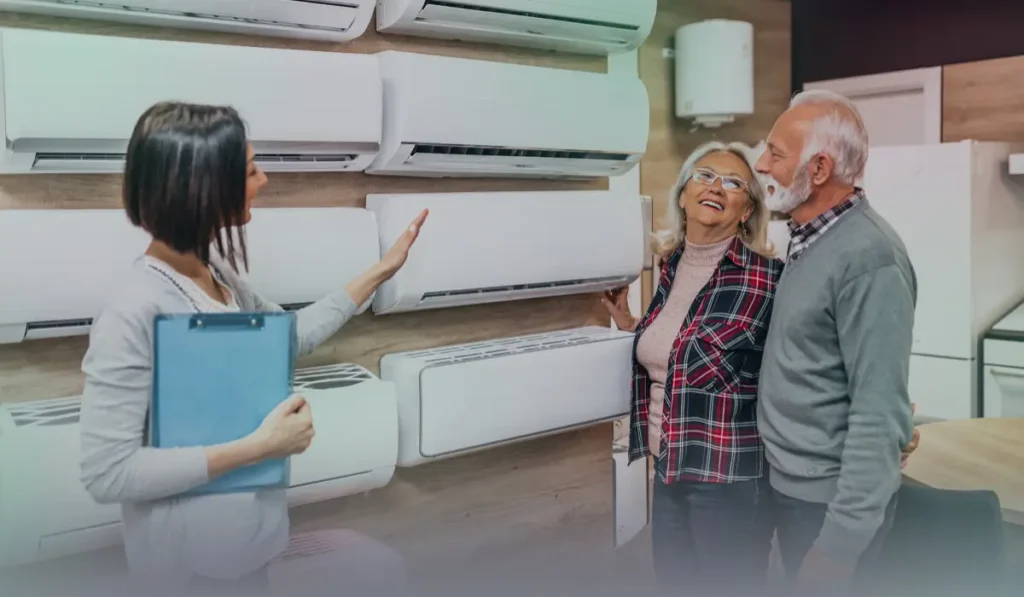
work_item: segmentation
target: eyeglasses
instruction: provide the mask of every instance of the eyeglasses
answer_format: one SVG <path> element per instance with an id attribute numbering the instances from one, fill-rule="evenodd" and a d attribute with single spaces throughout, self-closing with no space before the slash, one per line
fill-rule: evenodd
<path id="1" fill-rule="evenodd" d="M 711 170 L 703 168 L 697 168 L 692 175 L 693 180 L 700 184 L 710 186 L 714 184 L 716 180 L 721 179 L 723 189 L 729 191 L 735 191 L 747 188 L 747 182 L 743 179 L 738 177 L 721 175 Z"/>

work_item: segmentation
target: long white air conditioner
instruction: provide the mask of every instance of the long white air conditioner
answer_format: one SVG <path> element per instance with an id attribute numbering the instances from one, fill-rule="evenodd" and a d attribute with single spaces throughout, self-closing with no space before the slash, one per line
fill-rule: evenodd
<path id="1" fill-rule="evenodd" d="M 396 383 L 400 426 L 398 466 L 410 466 L 595 424 L 629 414 L 633 334 L 601 327 L 582 328 L 386 355 L 381 359 L 381 378 Z"/>
<path id="2" fill-rule="evenodd" d="M 427 207 L 432 212 L 403 268 L 379 288 L 372 304 L 375 314 L 382 314 L 603 291 L 628 285 L 642 273 L 645 255 L 645 236 L 642 203 L 638 196 L 605 191 L 539 192 L 520 192 L 389 195 L 368 195 L 366 207 L 376 214 L 381 247 L 391 247 L 419 211 Z"/>
<path id="3" fill-rule="evenodd" d="M 657 0 L 379 0 L 377 12 L 377 30 L 381 32 L 512 45 L 590 54 L 610 54 L 636 49 L 650 35 L 657 9 Z"/>
<path id="4" fill-rule="evenodd" d="M 344 42 L 358 37 L 364 33 L 372 19 L 375 0 L 0 0 L 0 10 L 6 11 L 164 27 L 170 27 L 335 42 Z"/>
<path id="5" fill-rule="evenodd" d="M 122 210 L 104 209 L 100 210 L 0 210 L 0 332 L 0 343 L 85 334 L 122 276 L 144 252 L 151 238 L 130 224 Z M 346 207 L 323 208 L 256 208 L 245 230 L 249 257 L 249 282 L 265 298 L 288 308 L 296 308 L 343 288 L 346 283 L 379 260 L 379 246 L 375 216 L 366 210 Z M 360 310 L 368 309 L 370 300 Z"/>
<path id="6" fill-rule="evenodd" d="M 0 568 L 119 545 L 123 539 L 120 505 L 95 503 L 80 480 L 79 420 L 81 397 L 0 405 Z M 397 463 L 398 443 L 397 397 L 394 384 L 382 381 L 358 365 L 343 364 L 297 370 L 293 390 L 306 396 L 311 406 L 316 434 L 309 450 L 292 458 L 290 486 L 287 492 L 289 504 L 295 506 L 328 500 L 380 488 L 390 481 Z"/>
<path id="7" fill-rule="evenodd" d="M 645 85 L 635 77 L 420 54 L 387 51 L 378 54 L 384 85 L 384 127 L 381 151 L 366 173 L 432 177 L 497 177 L 584 178 L 615 176 L 630 171 L 647 151 L 650 109 Z"/>
<path id="8" fill-rule="evenodd" d="M 0 154 L 0 174 L 41 173 L 114 173 L 124 171 L 124 155 L 138 117 L 154 103 L 168 100 L 234 106 L 246 123 L 258 164 L 267 172 L 362 171 L 378 153 L 382 130 L 382 86 L 377 59 L 369 55 L 181 42 L 33 30 L 4 29 L 0 31 L 0 67 L 3 88 L 0 126 L 7 144 Z"/>

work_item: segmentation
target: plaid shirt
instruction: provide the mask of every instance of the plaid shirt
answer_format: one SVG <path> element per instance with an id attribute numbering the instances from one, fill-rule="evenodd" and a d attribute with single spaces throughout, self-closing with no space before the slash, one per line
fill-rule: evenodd
<path id="1" fill-rule="evenodd" d="M 756 409 L 760 363 L 777 284 L 784 263 L 754 253 L 737 238 L 708 282 L 695 298 L 670 352 L 665 387 L 662 446 L 656 464 L 658 473 L 666 484 L 681 480 L 712 482 L 731 482 L 762 477 L 764 451 L 757 428 Z M 649 456 L 648 433 L 648 412 L 651 382 L 648 373 L 636 360 L 636 343 L 665 305 L 683 252 L 681 247 L 663 263 L 658 286 L 647 312 L 638 324 L 634 341 L 633 380 L 630 421 L 629 462 Z"/>
<path id="2" fill-rule="evenodd" d="M 790 241 L 787 255 L 787 259 L 791 260 L 795 259 L 815 241 L 825 234 L 840 218 L 844 214 L 864 200 L 864 191 L 858 187 L 845 201 L 806 223 L 802 225 L 797 225 L 790 221 L 788 225 L 790 232 Z"/>

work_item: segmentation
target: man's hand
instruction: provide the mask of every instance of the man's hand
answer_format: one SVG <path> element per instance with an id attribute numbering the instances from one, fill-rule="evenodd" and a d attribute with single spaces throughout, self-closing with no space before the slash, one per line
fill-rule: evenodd
<path id="1" fill-rule="evenodd" d="M 901 469 L 906 467 L 909 456 L 917 449 L 920 437 L 919 429 L 915 426 L 913 429 L 912 438 L 909 444 L 903 449 L 901 457 Z M 916 404 L 912 403 L 912 416 L 916 411 Z"/>

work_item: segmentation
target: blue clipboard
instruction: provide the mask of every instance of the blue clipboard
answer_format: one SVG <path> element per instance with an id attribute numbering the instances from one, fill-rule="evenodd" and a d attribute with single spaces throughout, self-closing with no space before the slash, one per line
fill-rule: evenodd
<path id="1" fill-rule="evenodd" d="M 157 315 L 154 324 L 154 365 L 152 401 L 149 414 L 149 444 L 158 448 L 209 446 L 243 438 L 257 429 L 267 415 L 291 394 L 297 345 L 295 313 L 225 313 L 182 315 Z M 276 459 L 234 470 L 190 491 L 186 495 L 247 492 L 275 488 L 287 488 L 289 480 L 289 459 Z"/>

